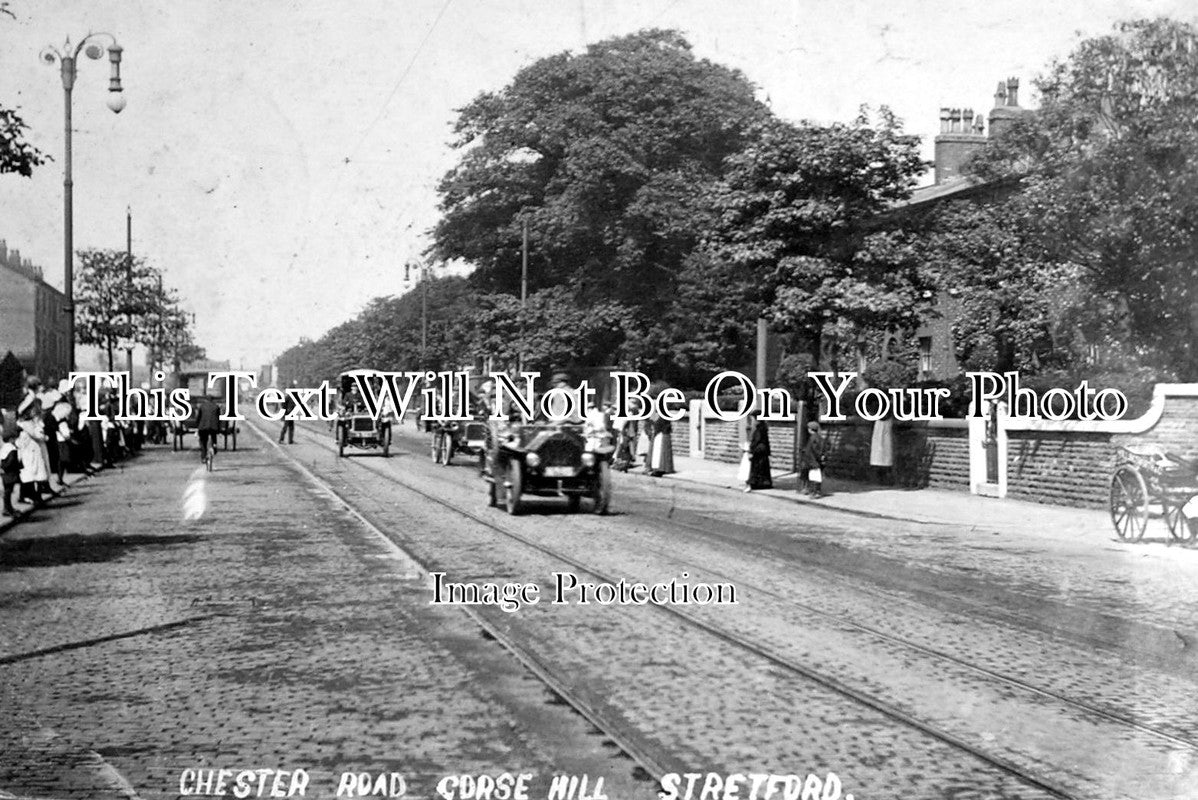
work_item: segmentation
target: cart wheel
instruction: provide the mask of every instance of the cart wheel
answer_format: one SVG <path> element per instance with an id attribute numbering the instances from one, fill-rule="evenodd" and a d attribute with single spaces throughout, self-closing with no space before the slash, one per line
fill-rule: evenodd
<path id="1" fill-rule="evenodd" d="M 384 437 L 383 442 L 382 453 L 384 458 L 389 458 L 392 435 L 390 424 L 384 428 L 383 435 Z"/>
<path id="2" fill-rule="evenodd" d="M 605 460 L 598 465 L 598 474 L 596 480 L 593 512 L 598 515 L 607 515 L 611 497 L 611 475 L 610 466 Z"/>
<path id="3" fill-rule="evenodd" d="M 1138 541 L 1143 537 L 1147 523 L 1148 511 L 1148 494 L 1145 482 L 1139 470 L 1125 466 L 1118 468 L 1111 480 L 1110 497 L 1110 508 L 1111 518 L 1119 538 Z"/>
<path id="4" fill-rule="evenodd" d="M 488 490 L 488 506 L 493 508 L 499 506 L 498 497 L 498 481 L 491 479 L 487 481 L 489 485 Z"/>
<path id="5" fill-rule="evenodd" d="M 450 466 L 454 451 L 453 437 L 447 434 L 442 437 L 442 455 L 440 463 L 445 466 Z"/>
<path id="6" fill-rule="evenodd" d="M 518 460 L 513 460 L 509 465 L 508 475 L 509 485 L 506 489 L 505 496 L 505 506 L 508 513 L 513 516 L 519 514 L 521 507 L 522 485 L 522 466 Z"/>
<path id="7" fill-rule="evenodd" d="M 1184 503 L 1173 503 L 1166 500 L 1163 504 L 1163 512 L 1170 535 L 1182 542 L 1192 542 L 1195 537 L 1194 522 L 1184 513 Z"/>
<path id="8" fill-rule="evenodd" d="M 443 434 L 436 432 L 432 436 L 431 450 L 431 456 L 434 463 L 441 464 L 442 448 L 441 442 L 440 440 Z"/>

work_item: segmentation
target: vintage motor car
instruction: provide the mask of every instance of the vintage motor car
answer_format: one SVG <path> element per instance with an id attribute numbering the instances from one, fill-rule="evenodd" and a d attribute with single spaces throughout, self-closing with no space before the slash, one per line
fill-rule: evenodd
<path id="1" fill-rule="evenodd" d="M 526 495 L 565 498 L 572 513 L 580 509 L 584 498 L 589 499 L 593 514 L 608 513 L 611 496 L 611 460 L 614 450 L 610 431 L 590 423 L 563 422 L 505 423 L 493 422 L 493 442 L 486 458 L 483 477 L 489 484 L 490 506 L 502 506 L 512 515 L 521 513 Z"/>
<path id="2" fill-rule="evenodd" d="M 357 392 L 357 376 L 368 376 L 374 374 L 369 370 L 350 370 L 339 375 L 339 387 L 341 400 L 334 429 L 337 440 L 339 457 L 346 457 L 347 449 L 372 450 L 381 450 L 384 457 L 389 457 L 392 438 L 392 426 L 395 420 L 394 411 L 388 407 L 383 408 L 377 418 L 369 413 Z"/>
<path id="3" fill-rule="evenodd" d="M 462 422 L 458 421 L 433 423 L 433 434 L 431 446 L 431 454 L 434 462 L 449 467 L 455 454 L 462 454 L 479 459 L 480 466 L 484 464 L 487 436 L 487 423 L 480 419 Z"/>

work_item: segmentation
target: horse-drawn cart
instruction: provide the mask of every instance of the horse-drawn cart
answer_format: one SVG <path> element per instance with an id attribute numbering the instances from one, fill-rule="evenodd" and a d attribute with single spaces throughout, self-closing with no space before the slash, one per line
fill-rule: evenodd
<path id="1" fill-rule="evenodd" d="M 1121 539 L 1137 541 L 1143 538 L 1149 516 L 1158 514 L 1163 517 L 1170 534 L 1174 539 L 1185 542 L 1194 541 L 1198 519 L 1198 462 L 1155 448 L 1132 449 L 1120 447 L 1110 484 L 1110 513 L 1116 532 Z"/>

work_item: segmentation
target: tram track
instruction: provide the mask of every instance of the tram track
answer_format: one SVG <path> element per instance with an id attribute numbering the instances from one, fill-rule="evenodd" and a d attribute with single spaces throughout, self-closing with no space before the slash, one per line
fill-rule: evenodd
<path id="1" fill-rule="evenodd" d="M 1002 756 L 989 752 L 898 707 L 829 675 L 822 673 L 743 636 L 711 623 L 675 606 L 654 607 L 709 635 L 878 713 L 893 721 L 965 753 L 1022 782 L 1055 797 L 1068 798 L 1088 797 L 1037 774 Z M 945 660 L 990 679 L 1117 724 L 1186 748 L 1196 747 L 1190 741 L 1137 722 L 1117 713 L 1092 706 L 939 651 L 793 600 L 766 589 L 756 589 L 777 601 L 786 603 L 858 631 L 913 650 L 925 656 Z M 596 567 L 505 527 L 405 481 L 377 465 L 355 460 L 354 465 L 504 537 L 605 582 L 615 582 L 617 578 Z M 605 733 L 612 733 L 613 726 L 578 701 L 568 689 L 559 684 L 553 689 Z M 638 755 L 634 745 L 624 750 L 657 779 L 666 770 L 654 763 L 663 760 L 649 755 Z M 550 686 L 551 672 L 533 657 L 531 669 Z M 331 453 L 336 449 L 319 435 L 305 431 L 312 442 Z M 670 519 L 669 525 L 710 535 L 710 531 Z M 678 561 L 678 555 L 642 545 L 649 552 Z M 704 565 L 691 564 L 696 568 L 714 575 L 720 575 Z M 488 627 L 481 615 L 470 613 L 482 627 Z M 625 738 L 616 732 L 610 737 L 618 743 Z"/>
<path id="2" fill-rule="evenodd" d="M 502 628 L 477 609 L 465 605 L 460 607 L 463 612 L 487 637 L 496 642 L 552 692 L 617 746 L 621 752 L 638 765 L 644 776 L 658 782 L 664 774 L 682 769 L 668 754 L 653 752 L 650 748 L 626 735 L 613 723 L 577 693 L 532 651 L 522 646 Z M 273 446 L 310 482 L 335 499 L 365 528 L 388 544 L 403 551 L 405 559 L 423 570 L 425 575 L 432 571 L 430 565 L 406 550 L 388 534 L 369 512 L 357 508 L 351 499 L 296 458 L 277 446 L 273 439 L 252 421 L 246 420 L 250 429 L 269 446 Z M 297 429 L 317 440 L 316 435 L 297 425 Z M 409 579 L 420 577 L 409 573 L 404 576 Z"/>
<path id="3" fill-rule="evenodd" d="M 954 665 L 990 680 L 997 681 L 1017 690 L 1130 729 L 1170 744 L 1198 751 L 1198 741 L 1139 721 L 1118 710 L 1079 700 L 1057 691 L 1039 686 L 938 649 L 881 630 L 843 614 L 830 612 L 755 583 L 753 591 L 765 595 L 779 604 L 813 614 L 831 623 Z M 528 540 L 522 535 L 502 530 L 492 522 L 407 484 L 388 472 L 378 470 L 364 463 L 364 467 L 391 482 L 401 485 L 474 520 L 551 556 L 567 560 L 566 556 Z M 684 530 L 715 539 L 732 546 L 743 545 L 743 541 L 727 534 L 680 520 L 672 512 L 662 516 L 642 515 L 630 511 L 627 516 L 638 517 L 651 524 Z M 684 558 L 676 552 L 669 552 L 639 540 L 634 544 L 637 548 L 714 578 L 737 584 L 745 583 L 741 577 Z M 765 550 L 757 548 L 755 558 L 766 558 L 781 571 L 794 571 L 793 561 L 783 558 L 776 549 L 767 546 Z M 821 578 L 853 592 L 865 591 L 860 584 L 851 584 L 848 578 L 823 568 Z M 586 571 L 605 581 L 612 580 L 590 566 L 569 560 L 572 566 Z M 893 595 L 880 592 L 874 594 L 883 602 L 893 601 Z M 457 486 L 450 481 L 444 481 L 447 486 Z"/>

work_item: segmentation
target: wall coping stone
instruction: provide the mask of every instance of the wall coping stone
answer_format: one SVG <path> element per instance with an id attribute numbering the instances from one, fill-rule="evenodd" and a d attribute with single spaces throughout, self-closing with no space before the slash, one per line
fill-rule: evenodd
<path id="1" fill-rule="evenodd" d="M 1183 384 L 1157 384 L 1154 388 L 1152 402 L 1147 412 L 1139 418 L 1128 420 L 1067 420 L 1059 421 L 1028 417 L 1005 417 L 999 422 L 1005 430 L 1076 433 L 1134 434 L 1147 432 L 1158 423 L 1164 411 L 1166 397 L 1198 397 L 1198 383 L 1185 383 Z"/>

